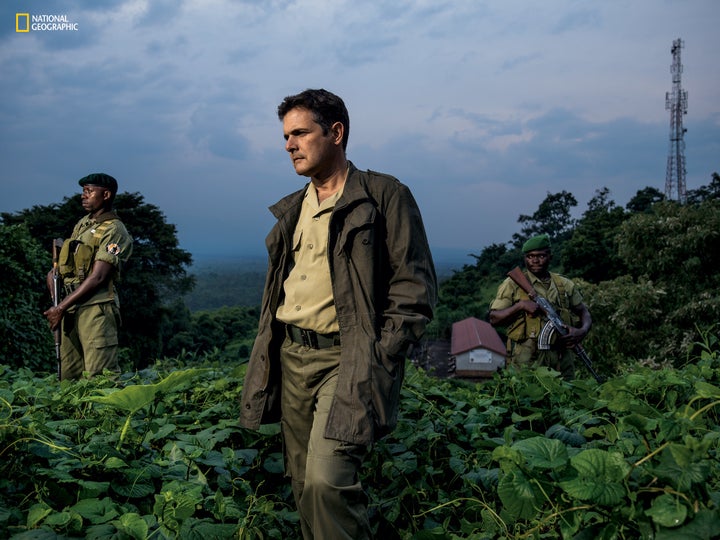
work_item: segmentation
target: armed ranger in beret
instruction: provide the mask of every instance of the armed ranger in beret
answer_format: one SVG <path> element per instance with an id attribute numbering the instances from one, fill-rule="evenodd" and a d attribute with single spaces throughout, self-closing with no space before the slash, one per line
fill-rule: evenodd
<path id="1" fill-rule="evenodd" d="M 536 250 L 549 249 L 550 247 L 550 240 L 548 234 L 543 234 L 532 237 L 525 242 L 522 247 L 522 252 L 525 253 Z"/>

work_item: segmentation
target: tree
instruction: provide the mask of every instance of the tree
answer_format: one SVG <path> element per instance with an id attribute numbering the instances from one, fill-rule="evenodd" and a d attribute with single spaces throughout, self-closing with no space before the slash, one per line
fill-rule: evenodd
<path id="1" fill-rule="evenodd" d="M 651 211 L 654 204 L 661 202 L 665 200 L 664 194 L 656 188 L 652 187 L 646 187 L 637 191 L 635 196 L 627 203 L 626 208 L 629 211 L 633 213 L 642 213 Z"/>
<path id="2" fill-rule="evenodd" d="M 138 193 L 126 193 L 116 195 L 114 207 L 134 239 L 133 253 L 129 261 L 121 270 L 121 280 L 118 287 L 123 322 L 120 338 L 121 345 L 130 348 L 135 369 L 146 367 L 149 361 L 162 353 L 161 329 L 164 319 L 170 315 L 168 305 L 191 289 L 195 280 L 187 274 L 187 268 L 192 262 L 192 255 L 178 246 L 176 227 L 167 223 L 163 214 L 156 206 L 144 202 L 143 196 Z M 0 213 L 3 223 L 7 225 L 24 224 L 34 239 L 49 249 L 53 238 L 69 236 L 75 223 L 84 213 L 81 204 L 81 198 L 79 194 L 64 199 L 62 203 L 45 206 L 36 206 L 13 214 Z M 43 271 L 43 279 L 48 268 Z"/>
<path id="3" fill-rule="evenodd" d="M 713 199 L 694 205 L 682 205 L 669 201 L 654 205 L 652 213 L 635 214 L 621 225 L 618 240 L 618 252 L 629 272 L 639 282 L 643 280 L 654 285 L 662 294 L 657 317 L 654 317 L 647 332 L 657 344 L 655 348 L 678 360 L 684 359 L 690 345 L 698 339 L 697 329 L 709 327 L 720 319 L 720 274 L 716 271 L 720 265 L 720 200 Z M 638 302 L 633 309 L 638 312 L 647 308 L 645 304 Z M 611 317 L 612 324 L 623 324 L 617 317 Z M 637 325 L 637 321 L 626 321 L 627 324 Z"/>
<path id="4" fill-rule="evenodd" d="M 571 215 L 571 209 L 577 205 L 577 201 L 571 193 L 564 191 L 554 194 L 549 193 L 538 209 L 532 216 L 520 215 L 518 219 L 519 223 L 524 224 L 520 233 L 513 234 L 513 242 L 516 247 L 520 248 L 527 239 L 538 234 L 548 234 L 553 243 L 562 242 L 574 226 L 574 221 Z"/>
<path id="5" fill-rule="evenodd" d="M 49 306 L 45 277 L 52 260 L 42 249 L 39 243 L 33 239 L 25 226 L 21 225 L 6 226 L 0 224 L 0 265 L 3 269 L 3 276 L 0 280 L 0 364 L 7 364 L 16 367 L 27 367 L 31 369 L 51 371 L 54 366 L 53 337 L 41 310 Z"/>
<path id="6" fill-rule="evenodd" d="M 627 213 L 621 208 L 616 206 L 615 202 L 609 199 L 609 189 L 605 187 L 596 191 L 595 195 L 588 203 L 588 208 L 579 220 L 570 237 L 564 245 L 561 258 L 563 271 L 573 276 L 581 277 L 590 282 L 596 283 L 614 278 L 624 274 L 627 269 L 618 255 L 617 240 L 620 225 L 627 219 Z"/>
<path id="7" fill-rule="evenodd" d="M 687 202 L 690 204 L 697 204 L 707 200 L 720 199 L 720 176 L 717 172 L 713 172 L 710 184 L 707 186 L 702 186 L 695 190 L 688 191 L 687 196 Z"/>

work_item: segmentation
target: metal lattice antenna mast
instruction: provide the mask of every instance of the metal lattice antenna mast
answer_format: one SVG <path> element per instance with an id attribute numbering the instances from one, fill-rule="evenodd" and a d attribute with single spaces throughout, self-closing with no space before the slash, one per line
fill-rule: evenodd
<path id="1" fill-rule="evenodd" d="M 677 194 L 677 200 L 681 203 L 685 203 L 687 198 L 686 189 L 686 172 L 684 135 L 687 130 L 683 126 L 683 115 L 687 114 L 688 100 L 687 91 L 682 90 L 681 81 L 682 68 L 681 57 L 681 50 L 685 43 L 680 39 L 675 39 L 671 50 L 673 57 L 671 68 L 673 85 L 672 92 L 666 92 L 666 110 L 670 110 L 670 142 L 666 173 L 665 192 L 666 199 L 673 199 L 675 190 Z"/>

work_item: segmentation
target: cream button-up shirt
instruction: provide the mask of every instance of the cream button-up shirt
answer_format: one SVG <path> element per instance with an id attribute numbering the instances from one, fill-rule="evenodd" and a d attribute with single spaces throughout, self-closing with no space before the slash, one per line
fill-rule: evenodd
<path id="1" fill-rule="evenodd" d="M 327 252 L 328 246 L 328 233 L 330 218 L 335 205 L 342 193 L 342 188 L 319 204 L 315 186 L 311 182 L 306 192 L 299 218 L 294 231 L 292 255 L 293 267 L 284 283 L 284 301 L 278 308 L 277 317 L 280 321 L 323 334 L 339 331 L 334 300 Z"/>

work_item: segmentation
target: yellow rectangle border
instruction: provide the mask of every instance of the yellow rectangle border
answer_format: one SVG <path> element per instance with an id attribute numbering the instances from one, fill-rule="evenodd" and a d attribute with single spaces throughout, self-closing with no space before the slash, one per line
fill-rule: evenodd
<path id="1" fill-rule="evenodd" d="M 16 32 L 21 33 L 25 33 L 30 31 L 30 13 L 16 13 Z M 25 29 L 20 29 L 20 20 L 24 17 L 26 21 Z"/>

